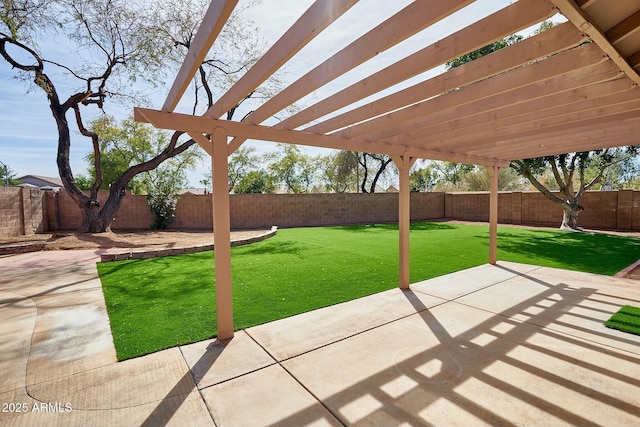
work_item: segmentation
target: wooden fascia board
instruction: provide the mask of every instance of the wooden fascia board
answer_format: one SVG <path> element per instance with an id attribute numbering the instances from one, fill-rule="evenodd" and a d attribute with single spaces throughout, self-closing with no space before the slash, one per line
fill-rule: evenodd
<path id="1" fill-rule="evenodd" d="M 584 12 L 571 0 L 551 0 L 556 6 L 561 13 L 579 29 L 589 36 L 589 38 L 599 46 L 605 54 L 607 54 L 625 74 L 637 84 L 640 84 L 640 75 L 631 67 L 627 61 L 617 50 L 607 38 L 605 34 L 600 30 L 596 24 L 592 23 Z"/>
<path id="2" fill-rule="evenodd" d="M 187 132 L 191 135 L 210 134 L 217 128 L 222 128 L 227 135 L 242 138 L 294 144 L 334 149 L 394 155 L 408 155 L 412 157 L 459 162 L 482 165 L 505 165 L 505 160 L 484 157 L 480 155 L 469 156 L 436 150 L 425 150 L 415 147 L 408 148 L 407 146 L 399 144 L 392 145 L 360 140 L 352 140 L 292 130 L 271 128 L 267 126 L 174 113 L 166 113 L 161 111 L 141 108 L 134 108 L 134 120 L 141 122 L 149 123 L 158 128 Z"/>
<path id="3" fill-rule="evenodd" d="M 493 86 L 498 86 L 495 81 L 504 79 L 508 80 L 523 76 L 532 81 L 540 78 L 529 75 L 531 66 L 544 71 L 547 78 L 563 69 L 568 73 L 569 67 L 578 68 L 603 59 L 598 47 L 585 45 L 553 56 L 548 59 L 526 66 L 522 66 L 541 57 L 553 54 L 579 44 L 582 39 L 582 35 L 569 26 L 561 26 L 558 31 L 547 35 L 546 32 L 461 66 L 422 82 L 305 129 L 311 132 L 326 133 L 348 126 L 352 126 L 337 133 L 352 136 L 370 132 L 376 129 L 382 129 L 389 126 L 389 117 L 384 116 L 353 126 L 352 125 L 422 101 L 481 81 L 488 82 Z M 542 36 L 548 43 L 538 43 L 538 36 Z M 553 37 L 561 34 L 567 36 L 561 38 Z M 491 79 L 488 77 L 504 73 Z M 567 61 L 567 66 L 563 65 L 563 61 Z M 524 81 L 519 85 L 525 85 Z"/>
<path id="4" fill-rule="evenodd" d="M 237 4 L 238 0 L 222 0 L 211 2 L 206 12 L 198 31 L 195 36 L 169 92 L 161 111 L 173 111 L 180 100 L 205 57 Z"/>
<path id="5" fill-rule="evenodd" d="M 474 102 L 437 111 L 432 111 L 428 114 L 399 124 L 392 128 L 384 129 L 373 134 L 366 134 L 365 138 L 381 141 L 400 135 L 428 135 L 440 133 L 444 130 L 452 130 L 458 127 L 502 119 L 526 113 L 533 110 L 544 110 L 557 105 L 562 105 L 600 97 L 603 92 L 614 93 L 628 90 L 633 84 L 623 75 L 619 73 L 621 78 L 611 81 L 598 82 L 575 88 L 567 88 L 562 84 L 549 80 L 539 91 L 539 97 L 528 98 L 529 86 L 525 86 L 509 92 L 510 103 L 505 104 L 503 95 L 499 94 L 478 100 Z"/>
<path id="6" fill-rule="evenodd" d="M 255 124 L 261 123 L 315 90 L 372 58 L 381 52 L 405 40 L 418 32 L 469 4 L 475 0 L 423 0 L 412 3 L 344 48 L 271 98 L 248 116 L 244 121 Z M 232 141 L 232 150 L 242 144 L 242 139 Z"/>
<path id="7" fill-rule="evenodd" d="M 521 0 L 502 9 L 438 41 L 336 93 L 280 122 L 276 127 L 281 128 L 293 129 L 390 87 L 396 84 L 486 45 L 549 18 L 557 12 L 550 2 L 537 0 Z"/>
<path id="8" fill-rule="evenodd" d="M 292 57 L 359 0 L 317 0 L 309 8 L 279 40 L 225 93 L 207 111 L 204 115 L 213 118 L 219 118 L 255 89 L 288 61 Z"/>

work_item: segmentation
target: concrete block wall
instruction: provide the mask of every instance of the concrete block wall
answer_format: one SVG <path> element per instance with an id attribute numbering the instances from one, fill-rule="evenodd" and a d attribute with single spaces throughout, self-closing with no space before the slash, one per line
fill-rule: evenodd
<path id="1" fill-rule="evenodd" d="M 268 228 L 272 226 L 291 227 L 394 222 L 398 221 L 398 193 L 375 193 L 371 194 L 338 194 L 262 195 L 242 194 L 230 196 L 231 226 L 235 229 Z M 0 237 L 8 237 L 45 231 L 77 229 L 82 223 L 80 210 L 66 192 L 51 193 L 39 190 L 14 187 L 0 187 Z M 581 200 L 586 210 L 579 215 L 579 225 L 584 227 L 628 231 L 640 230 L 640 191 L 625 190 L 608 192 L 587 192 Z M 415 221 L 444 218 L 472 221 L 489 221 L 489 194 L 485 192 L 472 193 L 411 193 L 411 219 Z M 499 223 L 558 227 L 562 219 L 562 209 L 538 192 L 500 192 L 499 197 Z M 212 200 L 210 195 L 184 194 L 178 202 L 173 229 L 212 229 Z M 127 194 L 112 224 L 113 230 L 149 229 L 154 220 L 145 196 Z M 98 198 L 103 204 L 109 194 L 105 190 Z"/>
<path id="2" fill-rule="evenodd" d="M 43 191 L 36 189 L 21 187 L 0 187 L 0 238 L 13 237 L 24 235 L 29 235 L 42 232 L 47 230 L 48 226 L 43 208 Z"/>

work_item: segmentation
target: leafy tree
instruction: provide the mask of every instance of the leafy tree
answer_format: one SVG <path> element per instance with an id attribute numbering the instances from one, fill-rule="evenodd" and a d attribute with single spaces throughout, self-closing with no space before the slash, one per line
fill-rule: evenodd
<path id="1" fill-rule="evenodd" d="M 180 195 L 180 189 L 184 188 L 188 182 L 183 164 L 175 159 L 164 163 L 154 170 L 146 173 L 145 184 L 148 193 L 147 198 L 149 206 L 155 218 L 154 223 L 150 225 L 152 229 L 164 229 L 168 228 L 175 218 L 174 214 Z"/>
<path id="2" fill-rule="evenodd" d="M 272 193 L 275 191 L 275 187 L 273 183 L 273 177 L 263 170 L 253 170 L 241 177 L 234 187 L 234 192 L 237 194 L 263 194 Z"/>
<path id="3" fill-rule="evenodd" d="M 272 155 L 273 160 L 269 167 L 269 169 L 277 183 L 283 185 L 287 192 L 296 194 L 309 192 L 315 182 L 319 159 L 310 157 L 303 154 L 297 146 L 289 144 L 278 144 L 279 151 Z"/>
<path id="4" fill-rule="evenodd" d="M 85 127 L 82 117 L 105 108 L 110 100 L 145 103 L 145 93 L 133 89 L 143 87 L 148 92 L 154 88 L 166 72 L 175 70 L 191 43 L 209 2 L 205 0 L 188 0 L 184 2 L 161 1 L 153 3 L 124 0 L 64 0 L 55 2 L 46 0 L 6 0 L 0 7 L 0 56 L 17 71 L 15 76 L 24 82 L 34 82 L 30 87 L 44 93 L 57 126 L 58 142 L 57 164 L 60 177 L 66 190 L 82 211 L 81 232 L 100 232 L 108 230 L 129 183 L 139 174 L 153 170 L 163 162 L 188 150 L 195 142 L 190 139 L 184 140 L 182 132 L 172 134 L 164 148 L 154 157 L 130 166 L 117 177 L 104 178 L 102 170 L 103 163 L 99 135 Z M 256 61 L 259 47 L 253 26 L 236 13 L 220 36 L 219 48 L 211 52 L 199 68 L 194 84 L 194 111 L 207 108 L 213 104 L 213 87 L 232 84 L 239 74 Z M 95 170 L 93 176 L 95 180 L 87 196 L 79 187 L 70 166 L 69 156 L 73 124 L 82 135 L 91 141 Z M 57 44 L 66 46 L 73 55 L 56 58 L 47 43 L 54 36 Z M 110 185 L 110 193 L 105 205 L 100 204 L 97 194 L 104 182 Z M 226 115 L 230 120 L 237 108 L 236 104 Z M 201 102 L 202 91 L 206 93 L 206 102 Z M 269 96 L 266 89 L 257 94 Z M 72 94 L 63 95 L 70 88 Z M 264 88 L 274 88 L 269 83 Z M 245 100 L 255 95 L 250 93 Z"/>
<path id="5" fill-rule="evenodd" d="M 322 159 L 322 176 L 326 190 L 337 193 L 342 193 L 350 191 L 357 192 L 358 176 L 358 153 L 343 150 L 327 156 Z"/>
<path id="6" fill-rule="evenodd" d="M 437 173 L 433 166 L 430 164 L 425 167 L 411 171 L 409 178 L 411 192 L 423 192 L 432 191 L 437 179 Z"/>
<path id="7" fill-rule="evenodd" d="M 469 172 L 462 177 L 462 181 L 468 191 L 490 191 L 490 178 L 487 169 L 482 167 Z M 498 177 L 498 190 L 503 191 L 515 191 L 522 190 L 523 186 L 522 177 L 513 169 L 507 168 L 500 170 Z"/>
<path id="8" fill-rule="evenodd" d="M 16 173 L 10 166 L 3 162 L 0 162 L 0 186 L 13 186 L 18 185 L 22 183 L 19 179 L 16 178 Z"/>
<path id="9" fill-rule="evenodd" d="M 529 180 L 531 184 L 550 200 L 559 205 L 563 210 L 563 217 L 561 229 L 566 229 L 577 230 L 578 213 L 585 209 L 579 202 L 585 191 L 589 190 L 601 182 L 602 178 L 609 167 L 624 161 L 637 155 L 640 146 L 627 147 L 575 153 L 514 161 L 511 165 L 517 172 Z M 559 186 L 559 195 L 554 194 L 537 179 L 536 175 L 545 170 L 547 166 L 551 168 L 554 177 Z M 585 172 L 590 165 L 598 172 L 590 181 L 586 181 Z"/>
<path id="10" fill-rule="evenodd" d="M 242 146 L 235 151 L 230 157 L 228 162 L 229 168 L 229 191 L 233 191 L 237 192 L 236 188 L 240 181 L 248 174 L 256 169 L 258 164 L 259 158 L 255 153 L 256 149 L 251 146 Z"/>
<path id="11" fill-rule="evenodd" d="M 437 181 L 440 183 L 449 183 L 455 185 L 461 184 L 465 175 L 471 172 L 475 169 L 474 165 L 451 162 L 445 162 L 439 161 L 432 163 L 439 176 Z"/>
<path id="12" fill-rule="evenodd" d="M 89 130 L 98 136 L 100 165 L 96 164 L 96 151 L 89 152 L 84 158 L 90 165 L 88 172 L 91 183 L 97 182 L 97 171 L 101 172 L 102 177 L 99 190 L 108 190 L 127 169 L 136 164 L 141 163 L 157 155 L 153 141 L 156 140 L 164 146 L 167 142 L 167 133 L 155 130 L 150 125 L 135 122 L 131 117 L 119 123 L 112 117 L 103 115 L 89 122 Z M 142 176 L 130 179 L 125 188 L 131 190 L 137 194 L 143 193 Z"/>
<path id="13" fill-rule="evenodd" d="M 503 48 L 514 44 L 522 40 L 524 38 L 518 34 L 510 36 L 483 47 L 477 50 L 461 56 L 445 64 L 446 69 L 449 70 L 472 61 L 481 57 L 492 53 Z"/>

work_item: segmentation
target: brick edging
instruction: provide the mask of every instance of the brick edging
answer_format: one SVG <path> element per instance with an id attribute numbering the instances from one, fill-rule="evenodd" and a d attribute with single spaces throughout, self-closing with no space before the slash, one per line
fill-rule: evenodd
<path id="1" fill-rule="evenodd" d="M 125 250 L 113 253 L 101 254 L 101 262 L 111 262 L 115 261 L 144 259 L 194 253 L 214 250 L 216 244 L 205 244 L 190 246 L 172 248 L 140 250 L 133 251 L 129 250 Z M 265 240 L 277 234 L 277 226 L 272 226 L 270 231 L 251 237 L 235 239 L 231 241 L 231 246 L 239 246 L 254 243 Z"/>
<path id="2" fill-rule="evenodd" d="M 631 278 L 635 279 L 635 277 L 631 277 L 630 273 L 635 269 L 640 266 L 640 260 L 639 260 L 615 274 L 614 277 L 621 278 Z"/>

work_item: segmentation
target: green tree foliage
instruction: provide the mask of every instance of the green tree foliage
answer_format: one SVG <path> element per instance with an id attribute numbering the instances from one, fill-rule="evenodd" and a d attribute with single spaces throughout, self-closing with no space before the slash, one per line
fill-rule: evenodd
<path id="1" fill-rule="evenodd" d="M 13 186 L 18 185 L 22 183 L 19 179 L 16 178 L 16 173 L 10 166 L 3 162 L 0 162 L 0 186 L 7 186 L 5 185 Z"/>
<path id="2" fill-rule="evenodd" d="M 302 154 L 298 146 L 287 144 L 278 144 L 278 151 L 272 155 L 274 159 L 269 166 L 269 170 L 274 178 L 275 183 L 282 185 L 287 193 L 306 193 L 310 192 L 316 182 L 316 176 L 320 159 L 317 157 L 310 157 Z"/>
<path id="3" fill-rule="evenodd" d="M 476 168 L 463 176 L 462 179 L 466 189 L 470 191 L 490 191 L 490 179 L 489 174 L 486 168 L 480 167 L 481 168 Z M 515 191 L 522 190 L 522 177 L 514 170 L 510 168 L 501 169 L 498 178 L 498 190 L 503 191 Z"/>
<path id="4" fill-rule="evenodd" d="M 357 192 L 358 176 L 358 153 L 350 151 L 343 150 L 324 157 L 321 166 L 325 189 L 330 192 L 340 193 L 349 192 Z"/>
<path id="5" fill-rule="evenodd" d="M 446 69 L 449 70 L 457 67 L 489 54 L 490 54 L 503 48 L 514 44 L 522 40 L 524 38 L 519 35 L 512 35 L 488 45 L 450 61 L 445 64 Z"/>
<path id="6" fill-rule="evenodd" d="M 234 192 L 238 194 L 263 194 L 272 193 L 275 191 L 275 187 L 273 183 L 273 177 L 264 170 L 251 170 L 245 175 L 241 177 L 234 187 Z"/>
<path id="7" fill-rule="evenodd" d="M 436 183 L 438 178 L 437 172 L 434 167 L 430 163 L 426 167 L 422 168 L 416 168 L 412 170 L 409 177 L 410 189 L 411 192 L 427 192 L 432 190 Z"/>
<path id="8" fill-rule="evenodd" d="M 146 173 L 144 182 L 147 192 L 147 198 L 149 206 L 154 216 L 154 223 L 150 225 L 152 229 L 164 229 L 168 228 L 175 218 L 174 214 L 180 195 L 180 189 L 184 188 L 187 184 L 186 172 L 184 167 L 184 163 L 176 159 L 171 159 L 152 171 Z"/>

